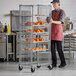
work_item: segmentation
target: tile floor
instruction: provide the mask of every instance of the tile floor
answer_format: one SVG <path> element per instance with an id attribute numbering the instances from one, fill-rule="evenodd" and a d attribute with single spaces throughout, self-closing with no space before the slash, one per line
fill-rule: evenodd
<path id="1" fill-rule="evenodd" d="M 0 63 L 0 76 L 76 76 L 76 57 L 73 59 L 71 59 L 71 63 L 69 65 L 67 60 L 67 66 L 64 68 L 60 68 L 56 67 L 58 68 L 52 68 L 54 69 L 50 70 L 45 66 L 40 68 L 39 70 L 37 67 L 34 73 L 31 73 L 30 68 L 23 67 L 25 68 L 21 71 L 18 70 L 18 63 L 12 62 L 10 62 Z"/>

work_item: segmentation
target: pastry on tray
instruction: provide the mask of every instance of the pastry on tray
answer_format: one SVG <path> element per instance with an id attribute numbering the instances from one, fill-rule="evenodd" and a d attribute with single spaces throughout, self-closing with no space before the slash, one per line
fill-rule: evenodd
<path id="1" fill-rule="evenodd" d="M 24 25 L 33 25 L 33 23 L 31 22 L 28 22 L 24 23 Z"/>

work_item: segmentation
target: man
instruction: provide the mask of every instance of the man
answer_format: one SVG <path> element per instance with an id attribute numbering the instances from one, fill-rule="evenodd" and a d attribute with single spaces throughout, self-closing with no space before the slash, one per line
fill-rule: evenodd
<path id="1" fill-rule="evenodd" d="M 65 14 L 63 10 L 61 9 L 60 8 L 60 1 L 58 0 L 54 0 L 51 2 L 54 8 L 54 9 L 49 16 L 52 18 L 50 19 L 51 25 L 51 47 L 52 61 L 52 67 L 56 67 L 57 65 L 57 64 L 56 49 L 55 51 L 56 47 L 59 55 L 59 57 L 61 61 L 61 64 L 57 67 L 61 68 L 65 66 L 66 64 L 64 56 L 62 49 L 62 45 L 63 35 L 63 30 L 62 26 L 64 22 Z"/>

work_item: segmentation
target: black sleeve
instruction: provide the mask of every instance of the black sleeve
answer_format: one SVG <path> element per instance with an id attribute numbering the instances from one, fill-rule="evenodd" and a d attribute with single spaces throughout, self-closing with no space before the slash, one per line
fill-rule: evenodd
<path id="1" fill-rule="evenodd" d="M 49 24 L 51 17 L 52 19 L 52 12 L 53 12 L 52 10 L 49 14 L 49 17 L 46 18 L 46 20 Z"/>
<path id="2" fill-rule="evenodd" d="M 62 23 L 63 24 L 64 24 L 65 14 L 66 13 L 62 10 L 60 13 L 60 15 L 59 19 Z"/>

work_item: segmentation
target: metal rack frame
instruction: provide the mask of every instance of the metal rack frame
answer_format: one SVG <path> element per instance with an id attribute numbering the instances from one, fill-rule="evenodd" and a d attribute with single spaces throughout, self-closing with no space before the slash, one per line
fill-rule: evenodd
<path id="1" fill-rule="evenodd" d="M 63 47 L 64 53 L 68 52 L 69 60 L 68 61 L 70 65 L 71 54 L 72 52 L 73 56 L 73 60 L 74 58 L 74 51 L 76 51 L 76 47 L 75 49 L 76 45 L 76 38 L 75 40 L 76 37 L 68 35 L 64 36 L 64 41 L 63 42 L 64 46 Z M 67 41 L 66 42 L 66 40 L 67 40 Z M 66 47 L 66 45 L 67 45 L 67 46 Z"/>
<path id="2" fill-rule="evenodd" d="M 40 63 L 39 62 L 39 54 L 42 53 L 48 53 L 48 60 L 49 60 L 47 64 L 46 63 L 45 65 L 47 65 L 50 70 L 52 69 L 51 65 L 50 64 L 51 56 L 50 52 L 51 54 L 50 49 L 51 44 L 49 43 L 51 43 L 49 39 L 49 35 L 50 37 L 49 32 L 48 30 L 48 34 L 44 33 L 46 34 L 42 33 L 33 33 L 34 27 L 33 23 L 35 19 L 34 19 L 36 15 L 34 14 L 37 13 L 37 16 L 40 17 L 45 17 L 46 16 L 47 17 L 51 11 L 51 6 L 49 5 L 20 5 L 19 7 L 20 13 L 20 20 L 19 33 L 18 32 L 19 36 L 19 41 L 20 45 L 19 50 L 19 70 L 22 70 L 23 68 L 22 64 L 27 64 L 25 63 L 30 64 L 31 68 L 31 72 L 34 72 L 35 71 L 35 67 L 32 65 L 34 65 L 33 58 L 33 56 L 34 58 L 33 53 L 37 54 L 37 62 L 36 63 L 38 68 L 42 65 L 44 65 L 44 64 Z M 32 62 L 29 62 L 23 63 L 22 59 L 22 55 L 23 51 L 22 52 L 23 47 L 23 43 L 25 43 L 26 46 L 26 44 L 30 44 L 31 51 L 30 49 L 29 51 L 31 60 L 30 58 L 30 61 Z M 40 50 L 42 51 L 38 51 L 38 50 L 34 52 L 33 50 L 32 50 L 34 46 L 35 48 L 38 44 L 39 46 L 41 43 L 44 47 L 44 44 L 47 44 L 48 45 L 48 49 L 44 51 Z M 33 42 L 33 40 L 34 36 L 33 38 L 34 34 L 36 37 L 38 34 L 38 38 L 40 34 L 41 37 L 42 35 L 47 36 L 44 38 L 47 38 L 46 41 Z M 26 14 L 31 14 L 29 16 L 27 15 L 25 16 L 29 17 L 29 20 L 27 19 L 28 20 L 24 20 L 27 21 L 25 22 L 30 21 L 32 24 L 30 25 L 26 25 L 28 26 L 24 25 L 24 21 L 22 18 L 21 17 L 24 16 L 24 12 L 22 12 L 25 11 L 25 12 L 28 11 L 30 12 Z M 27 28 L 25 27 L 27 27 L 31 28 L 31 31 L 30 36 L 31 42 L 26 42 L 25 40 L 26 36 L 25 38 L 26 33 L 29 37 L 29 33 L 28 35 L 25 31 Z M 35 25 L 37 26 L 34 26 L 38 28 L 39 26 L 39 28 L 47 26 L 48 26 L 48 24 L 46 25 Z M 40 12 L 43 13 L 46 15 L 41 15 Z M 48 13 L 45 14 L 45 12 L 48 12 L 46 11 L 49 9 Z M 45 8 L 43 9 L 43 7 L 47 7 L 49 8 L 47 9 Z M 45 28 L 49 29 L 47 27 Z M 42 10 L 41 8 L 42 6 Z M 44 12 L 42 11 L 44 10 Z M 35 47 L 34 45 L 35 43 Z"/>

